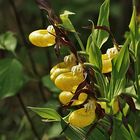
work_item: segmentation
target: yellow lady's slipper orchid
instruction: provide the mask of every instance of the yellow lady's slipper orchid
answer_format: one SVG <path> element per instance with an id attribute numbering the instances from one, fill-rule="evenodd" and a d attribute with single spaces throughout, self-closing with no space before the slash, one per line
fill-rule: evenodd
<path id="1" fill-rule="evenodd" d="M 75 65 L 76 65 L 76 59 L 73 53 L 72 53 L 69 55 L 64 57 L 64 62 L 62 62 L 53 67 L 50 72 L 51 76 L 50 77 L 52 81 L 55 81 L 56 77 L 61 74 L 66 72 L 70 72 L 72 67 Z"/>
<path id="2" fill-rule="evenodd" d="M 78 73 L 75 75 L 74 76 L 73 72 L 65 72 L 67 73 L 63 73 L 56 77 L 55 81 L 55 85 L 60 89 L 64 91 L 71 91 L 74 89 L 72 88 L 80 84 L 84 79 L 83 73 Z"/>
<path id="3" fill-rule="evenodd" d="M 44 47 L 51 46 L 55 44 L 55 31 L 53 26 L 51 25 L 49 25 L 47 29 L 41 29 L 34 31 L 31 33 L 30 32 L 29 38 L 30 42 L 34 45 L 40 47 Z"/>
<path id="4" fill-rule="evenodd" d="M 66 68 L 66 64 L 63 62 L 61 62 L 59 63 L 53 67 L 50 71 L 50 75 L 51 73 L 52 75 L 57 68 L 61 69 Z"/>
<path id="5" fill-rule="evenodd" d="M 118 52 L 117 48 L 113 47 L 113 48 L 108 49 L 105 55 L 104 53 L 102 56 L 102 73 L 108 73 L 112 71 L 112 64 L 111 60 L 118 54 Z"/>
<path id="6" fill-rule="evenodd" d="M 64 62 L 59 63 L 56 65 L 51 69 L 50 74 L 53 75 L 55 75 L 56 78 L 56 75 L 58 75 L 66 71 L 68 71 L 66 72 L 70 71 L 73 66 L 76 65 L 76 59 L 73 53 L 72 53 L 69 55 L 64 57 Z M 51 76 L 53 77 L 55 77 L 53 76 Z M 60 72 L 61 71 L 63 72 Z"/>
<path id="7" fill-rule="evenodd" d="M 80 127 L 81 128 L 85 127 L 89 125 L 94 121 L 96 117 L 95 112 L 95 110 L 90 110 L 92 109 L 88 110 L 85 108 L 80 108 L 80 109 L 73 111 L 70 115 L 68 120 L 70 124 L 76 127 Z"/>
<path id="8" fill-rule="evenodd" d="M 74 95 L 72 92 L 66 91 L 62 91 L 59 95 L 59 99 L 62 104 L 65 105 L 66 105 L 70 102 Z M 80 105 L 80 104 L 84 103 L 87 98 L 87 94 L 85 93 L 80 93 L 80 94 L 77 100 L 74 100 L 73 104 L 72 102 L 72 106 L 76 105 Z"/>
<path id="9" fill-rule="evenodd" d="M 59 68 L 55 69 L 55 70 L 51 75 L 50 77 L 52 81 L 55 81 L 56 77 L 61 74 L 63 73 L 70 72 L 70 69 L 68 68 Z"/>
<path id="10" fill-rule="evenodd" d="M 59 67 L 59 66 L 52 69 L 51 72 L 51 78 L 54 82 L 57 87 L 64 91 L 73 91 L 73 88 L 78 86 L 84 79 L 83 72 L 83 68 L 81 64 L 71 67 L 73 65 L 71 64 L 69 68 L 67 65 L 63 65 L 63 63 L 60 64 L 66 68 L 60 70 L 58 67 Z"/>

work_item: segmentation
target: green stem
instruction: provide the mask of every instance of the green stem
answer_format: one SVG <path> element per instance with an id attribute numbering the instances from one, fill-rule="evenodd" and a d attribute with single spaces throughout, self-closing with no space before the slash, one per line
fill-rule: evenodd
<path id="1" fill-rule="evenodd" d="M 140 92 L 140 88 L 138 74 L 138 62 L 137 64 L 138 61 L 136 56 L 136 60 L 134 66 L 135 64 L 135 74 L 136 86 L 137 87 L 136 91 L 137 89 L 136 93 L 139 94 Z M 140 99 L 140 96 L 138 96 L 139 97 Z"/>
<path id="2" fill-rule="evenodd" d="M 77 40 L 80 46 L 82 51 L 86 51 L 85 50 L 84 46 L 77 32 L 74 32 L 75 37 Z"/>
<path id="3" fill-rule="evenodd" d="M 76 53 L 89 57 L 89 53 L 88 55 L 85 51 L 79 51 Z"/>
<path id="4" fill-rule="evenodd" d="M 136 6 L 136 2 L 137 1 L 133 0 L 133 6 Z"/>

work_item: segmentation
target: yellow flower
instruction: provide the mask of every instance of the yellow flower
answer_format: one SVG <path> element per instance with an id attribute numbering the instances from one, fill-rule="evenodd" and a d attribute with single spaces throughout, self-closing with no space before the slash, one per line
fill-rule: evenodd
<path id="1" fill-rule="evenodd" d="M 112 71 L 112 64 L 111 60 L 118 54 L 118 51 L 116 47 L 114 47 L 109 49 L 108 49 L 106 53 L 107 54 L 102 54 L 102 73 L 108 73 Z"/>
<path id="2" fill-rule="evenodd" d="M 66 105 L 70 102 L 74 95 L 72 92 L 68 91 L 62 91 L 59 95 L 59 99 L 62 104 L 65 105 Z M 72 102 L 72 106 L 76 105 L 80 105 L 80 104 L 84 103 L 87 98 L 87 94 L 85 93 L 80 93 L 80 94 L 77 100 L 74 100 L 73 104 Z"/>
<path id="3" fill-rule="evenodd" d="M 53 67 L 50 71 L 50 74 L 53 74 L 58 67 L 60 69 L 67 68 L 66 64 L 63 62 L 61 62 L 59 63 Z"/>
<path id="4" fill-rule="evenodd" d="M 60 63 L 53 67 L 50 72 L 52 81 L 54 81 L 55 85 L 60 89 L 64 91 L 73 91 L 73 88 L 78 86 L 84 79 L 83 72 L 83 68 L 81 64 L 77 65 L 75 65 L 76 63 L 76 59 L 75 61 L 71 61 L 65 62 Z"/>
<path id="5" fill-rule="evenodd" d="M 70 124 L 76 127 L 78 127 L 82 128 L 87 126 L 91 124 L 95 119 L 96 117 L 94 108 L 93 110 L 91 109 L 87 110 L 86 108 L 80 108 L 80 109 L 73 111 L 70 115 L 68 120 Z"/>
<path id="6" fill-rule="evenodd" d="M 34 45 L 40 47 L 44 47 L 51 46 L 55 44 L 55 31 L 53 26 L 51 25 L 50 25 L 46 28 L 48 29 L 41 29 L 34 31 L 31 33 L 30 32 L 29 38 L 30 42 Z"/>
<path id="7" fill-rule="evenodd" d="M 63 73 L 70 72 L 70 68 L 56 68 L 53 73 L 52 73 L 50 77 L 52 81 L 55 81 L 56 77 Z"/>
<path id="8" fill-rule="evenodd" d="M 67 73 L 63 73 L 56 77 L 55 81 L 55 85 L 60 89 L 64 91 L 71 91 L 74 89 L 72 88 L 80 84 L 84 79 L 83 73 L 78 73 L 74 75 L 73 72 L 65 72 Z"/>
<path id="9" fill-rule="evenodd" d="M 61 74 L 66 72 L 70 72 L 72 67 L 75 65 L 76 65 L 76 59 L 73 53 L 72 53 L 69 55 L 64 57 L 64 62 L 59 63 L 52 68 L 50 72 L 51 77 L 50 75 L 50 77 L 52 81 L 55 81 L 56 77 Z"/>

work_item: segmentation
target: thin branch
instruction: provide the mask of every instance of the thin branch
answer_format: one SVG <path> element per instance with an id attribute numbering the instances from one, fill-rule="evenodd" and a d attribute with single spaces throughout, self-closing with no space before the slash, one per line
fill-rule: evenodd
<path id="1" fill-rule="evenodd" d="M 37 71 L 36 66 L 34 62 L 34 60 L 32 56 L 32 54 L 30 50 L 26 48 L 27 46 L 31 46 L 30 45 L 27 41 L 25 36 L 24 31 L 22 27 L 22 24 L 18 13 L 17 9 L 13 0 L 9 0 L 10 3 L 15 15 L 16 19 L 16 20 L 18 27 L 22 40 L 22 41 L 26 49 L 26 51 L 30 61 L 30 65 L 31 64 L 34 75 L 36 75 L 36 77 L 40 80 L 40 77 L 38 72 Z M 42 87 L 40 87 L 40 81 L 39 82 L 39 89 L 42 97 L 43 101 L 45 101 L 47 100 L 43 98 L 45 98 L 45 94 L 43 90 L 40 90 Z"/>
<path id="2" fill-rule="evenodd" d="M 25 106 L 21 96 L 20 94 L 17 94 L 17 98 L 24 113 L 28 120 L 28 121 L 30 124 L 32 131 L 37 139 L 37 140 L 41 140 L 41 139 L 37 132 L 35 127 L 29 114 Z"/>

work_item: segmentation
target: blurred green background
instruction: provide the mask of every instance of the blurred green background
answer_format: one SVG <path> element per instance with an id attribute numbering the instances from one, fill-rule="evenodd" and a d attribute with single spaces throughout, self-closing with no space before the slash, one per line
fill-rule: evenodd
<path id="1" fill-rule="evenodd" d="M 53 47 L 47 48 L 38 48 L 34 47 L 29 43 L 28 38 L 29 33 L 37 29 L 46 28 L 49 24 L 46 17 L 45 13 L 40 10 L 34 0 L 12 0 L 15 4 L 16 9 L 19 17 L 16 17 L 15 13 L 10 0 L 0 0 L 0 32 L 1 34 L 7 31 L 13 31 L 18 40 L 18 43 L 16 51 L 20 58 L 25 64 L 26 68 L 30 71 L 26 71 L 27 75 L 31 75 L 31 66 L 27 56 L 25 48 L 31 53 L 34 62 L 39 76 L 43 76 L 48 74 L 51 67 L 58 62 Z M 17 97 L 11 97 L 0 101 L 0 140 L 33 140 L 35 139 L 34 135 L 31 130 L 30 126 L 27 119 L 24 114 Z M 99 8 L 103 1 L 103 0 L 55 0 L 51 0 L 51 4 L 57 15 L 61 14 L 64 10 L 68 10 L 77 14 L 71 16 L 71 19 L 81 38 L 85 46 L 88 37 L 91 31 L 86 29 L 81 28 L 90 24 L 88 20 L 92 20 L 96 24 L 98 18 Z M 127 31 L 131 15 L 132 9 L 132 4 L 130 0 L 111 0 L 110 19 L 109 18 L 111 30 L 119 44 L 123 43 L 124 37 L 124 32 Z M 52 87 L 50 88 L 45 83 L 44 85 L 45 88 L 42 89 L 45 94 L 46 99 L 45 104 L 43 98 L 40 94 L 38 84 L 36 80 L 32 79 L 25 86 L 20 93 L 25 105 L 28 106 L 50 106 L 62 112 L 57 97 L 58 90 Z M 40 118 L 34 113 L 27 109 L 37 130 L 39 135 L 43 137 L 42 140 L 61 140 L 66 139 L 62 136 L 58 137 L 61 131 L 59 124 L 55 123 L 47 123 L 41 122 Z M 0 50 L 0 59 L 7 57 L 13 57 L 10 53 Z M 17 19 L 21 21 L 20 28 L 17 23 Z M 62 56 L 64 55 L 66 50 L 62 48 Z M 105 47 L 110 47 L 111 43 L 107 43 Z M 23 38 L 26 39 L 27 43 L 23 43 Z M 47 77 L 44 81 L 49 84 Z M 76 45 L 77 43 L 74 38 L 72 38 Z M 23 30 L 22 35 L 20 29 L 21 27 Z M 24 37 L 22 36 L 24 33 Z"/>

